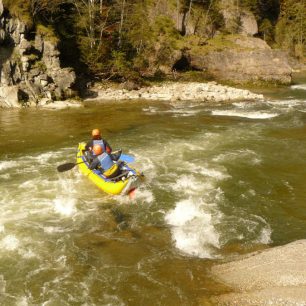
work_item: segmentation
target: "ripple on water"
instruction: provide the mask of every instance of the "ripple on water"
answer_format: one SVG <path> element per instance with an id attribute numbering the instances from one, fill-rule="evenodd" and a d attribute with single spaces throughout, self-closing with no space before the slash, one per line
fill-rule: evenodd
<path id="1" fill-rule="evenodd" d="M 227 110 L 213 110 L 212 113 L 212 115 L 219 116 L 225 116 L 238 117 L 242 117 L 250 119 L 268 119 L 279 116 L 279 114 L 277 113 L 273 113 L 249 111 L 228 110 Z"/>
<path id="2" fill-rule="evenodd" d="M 300 84 L 298 85 L 293 85 L 292 84 L 291 89 L 298 90 L 306 90 L 306 84 Z"/>

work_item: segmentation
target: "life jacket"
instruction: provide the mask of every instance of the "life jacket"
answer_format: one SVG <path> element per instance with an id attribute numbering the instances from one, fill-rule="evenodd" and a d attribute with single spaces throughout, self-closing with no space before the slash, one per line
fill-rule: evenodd
<path id="1" fill-rule="evenodd" d="M 102 147 L 102 151 L 105 152 L 106 152 L 106 146 L 103 140 L 101 139 L 99 140 L 93 140 L 93 146 L 96 145 L 100 145 Z"/>
<path id="2" fill-rule="evenodd" d="M 119 172 L 119 166 L 115 163 L 113 161 L 111 157 L 108 153 L 104 152 L 104 153 L 100 155 L 97 157 L 100 163 L 100 167 L 101 165 L 103 175 L 109 178 L 116 176 Z"/>

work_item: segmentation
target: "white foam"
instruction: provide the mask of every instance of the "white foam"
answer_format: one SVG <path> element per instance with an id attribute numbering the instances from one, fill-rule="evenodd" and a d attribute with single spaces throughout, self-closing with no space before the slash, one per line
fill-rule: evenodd
<path id="1" fill-rule="evenodd" d="M 298 85 L 293 85 L 292 84 L 291 89 L 296 90 L 296 89 L 301 90 L 306 90 L 306 84 L 300 84 Z"/>
<path id="2" fill-rule="evenodd" d="M 257 165 L 261 163 L 261 159 L 258 157 L 257 153 L 251 150 L 247 149 L 242 149 L 244 150 L 239 150 L 231 152 L 226 153 L 222 153 L 212 159 L 215 162 L 234 161 L 239 158 L 240 160 L 249 162 L 250 163 L 254 165 Z"/>
<path id="3" fill-rule="evenodd" d="M 25 259 L 35 258 L 36 256 L 36 254 L 30 249 L 24 250 L 26 249 L 19 249 L 18 252 L 18 254 L 22 256 Z"/>
<path id="4" fill-rule="evenodd" d="M 60 227 L 56 227 L 48 226 L 50 227 L 45 227 L 43 228 L 44 232 L 50 234 L 55 233 L 59 233 L 63 232 L 63 229 L 59 228 Z"/>
<path id="5" fill-rule="evenodd" d="M 37 190 L 37 184 L 41 184 L 43 182 L 48 182 L 46 181 L 42 181 L 42 182 L 34 180 L 28 180 L 30 181 L 26 181 L 19 185 L 18 188 L 27 189 L 31 189 L 32 193 L 35 190 Z"/>
<path id="6" fill-rule="evenodd" d="M 207 168 L 201 168 L 199 172 L 200 173 L 203 175 L 208 176 L 214 178 L 218 180 L 222 180 L 227 179 L 232 177 L 230 175 L 226 173 L 215 169 Z"/>
<path id="7" fill-rule="evenodd" d="M 16 302 L 16 306 L 28 306 L 29 304 L 28 305 L 28 301 L 27 297 L 19 297 Z"/>
<path id="8" fill-rule="evenodd" d="M 154 202 L 155 198 L 152 191 L 148 189 L 147 189 L 143 186 L 138 187 L 135 192 L 133 197 L 131 198 L 127 195 L 120 195 L 116 197 L 116 201 L 123 205 L 130 204 L 135 202 L 143 205 L 144 204 L 150 204 Z"/>
<path id="9" fill-rule="evenodd" d="M 267 244 L 271 243 L 272 241 L 271 237 L 272 231 L 271 227 L 268 225 L 262 229 L 260 234 L 257 240 L 258 243 Z"/>
<path id="10" fill-rule="evenodd" d="M 155 199 L 153 194 L 151 190 L 145 189 L 140 187 L 140 188 L 137 189 L 135 193 L 135 200 L 140 202 L 150 204 L 151 202 L 152 204 Z"/>
<path id="11" fill-rule="evenodd" d="M 203 203 L 198 199 L 189 199 L 187 200 L 183 200 L 177 203 L 175 208 L 167 213 L 165 217 L 165 221 L 172 226 L 172 236 L 175 243 L 175 246 L 183 252 L 190 255 L 202 258 L 215 258 L 214 249 L 220 247 L 219 240 L 219 235 L 214 226 L 211 213 L 203 211 Z"/>
<path id="12" fill-rule="evenodd" d="M 204 184 L 204 183 L 197 179 L 192 175 L 182 175 L 172 184 L 170 184 L 170 186 L 174 191 L 179 192 L 177 191 L 182 192 L 186 194 L 190 194 L 196 192 L 198 192 L 204 189 L 210 189 L 214 187 L 209 183 Z"/>
<path id="13" fill-rule="evenodd" d="M 231 104 L 238 108 L 247 108 L 253 105 L 254 104 L 250 104 L 249 102 L 235 102 Z"/>
<path id="14" fill-rule="evenodd" d="M 214 110 L 213 112 L 212 110 L 212 115 L 221 116 L 227 116 L 242 117 L 252 119 L 267 119 L 279 116 L 279 114 L 273 113 L 255 112 L 246 112 L 231 110 Z"/>
<path id="15" fill-rule="evenodd" d="M 0 171 L 1 171 L 13 168 L 18 166 L 16 162 L 14 161 L 4 161 L 0 162 Z"/>
<path id="16" fill-rule="evenodd" d="M 267 102 L 268 105 L 278 109 L 284 112 L 284 111 L 288 112 L 295 109 L 303 107 L 305 107 L 306 101 L 306 100 L 296 99 L 289 99 L 287 100 L 283 100 L 271 101 Z"/>
<path id="17" fill-rule="evenodd" d="M 58 197 L 53 202 L 54 206 L 54 210 L 58 213 L 66 217 L 74 215 L 77 211 L 76 206 L 76 199 L 72 198 Z"/>
<path id="18" fill-rule="evenodd" d="M 256 240 L 255 242 L 264 244 L 268 244 L 272 242 L 271 236 L 272 232 L 272 230 L 270 226 L 264 218 L 260 216 L 256 215 L 254 215 L 255 219 L 259 220 L 259 224 L 263 225 L 263 226 L 260 232 L 259 236 Z"/>
<path id="19" fill-rule="evenodd" d="M 13 235 L 7 235 L 7 236 L 3 238 L 0 242 L 0 244 L 1 248 L 6 250 L 9 251 L 13 251 L 15 250 L 19 247 L 20 243 L 18 239 Z"/>
<path id="20" fill-rule="evenodd" d="M 146 108 L 141 109 L 145 112 L 152 113 L 157 113 L 158 111 L 158 109 L 159 108 L 150 106 Z"/>

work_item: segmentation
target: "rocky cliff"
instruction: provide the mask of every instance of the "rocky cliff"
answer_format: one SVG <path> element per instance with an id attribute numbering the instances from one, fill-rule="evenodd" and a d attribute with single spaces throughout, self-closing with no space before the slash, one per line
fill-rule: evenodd
<path id="1" fill-rule="evenodd" d="M 286 54 L 278 50 L 273 50 L 261 39 L 241 35 L 227 36 L 224 44 L 217 48 L 193 47 L 188 48 L 186 52 L 186 56 L 189 60 L 189 64 L 193 69 L 205 71 L 218 80 L 227 81 L 234 83 L 258 83 L 265 82 L 281 84 L 291 84 L 291 78 L 292 70 L 288 62 L 288 58 Z"/>
<path id="2" fill-rule="evenodd" d="M 0 0 L 0 107 L 19 107 L 27 105 L 37 105 L 42 99 L 50 101 L 58 99 L 66 99 L 74 94 L 72 87 L 75 81 L 75 72 L 70 68 L 62 68 L 60 64 L 57 40 L 43 32 L 43 30 L 37 31 L 37 28 L 30 27 L 19 19 L 14 17 L 10 13 L 3 5 L 2 0 Z"/>

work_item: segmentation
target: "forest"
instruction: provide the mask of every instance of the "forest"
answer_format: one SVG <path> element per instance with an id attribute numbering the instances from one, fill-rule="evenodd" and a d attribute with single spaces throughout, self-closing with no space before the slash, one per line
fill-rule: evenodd
<path id="1" fill-rule="evenodd" d="M 224 13 L 228 11 L 234 12 L 249 11 L 255 16 L 258 26 L 258 32 L 256 36 L 263 39 L 273 48 L 279 48 L 287 51 L 302 62 L 305 58 L 306 32 L 306 5 L 305 0 L 233 0 L 229 1 L 219 0 L 55 0 L 3 0 L 4 5 L 9 9 L 10 13 L 24 21 L 33 31 L 57 42 L 61 51 L 62 61 L 65 65 L 74 67 L 77 72 L 83 72 L 100 79 L 137 79 L 150 74 L 152 66 L 165 62 L 175 51 L 184 49 L 192 39 L 203 46 L 208 41 L 229 35 L 239 34 L 241 25 L 240 14 L 234 15 L 231 24 L 225 26 Z"/>

